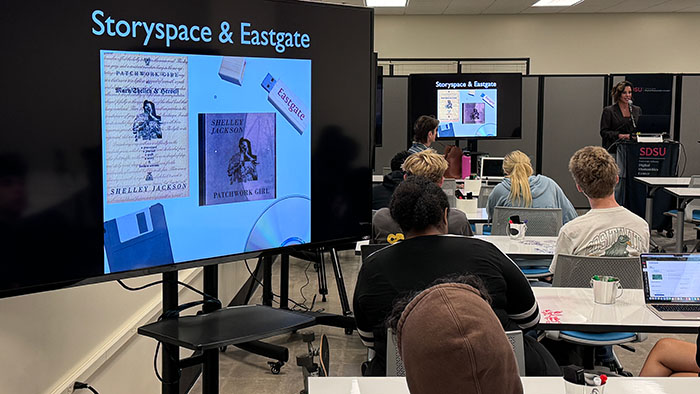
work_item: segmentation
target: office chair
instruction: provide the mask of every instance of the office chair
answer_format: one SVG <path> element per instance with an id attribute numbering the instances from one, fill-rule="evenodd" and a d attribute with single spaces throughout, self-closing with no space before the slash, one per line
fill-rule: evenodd
<path id="1" fill-rule="evenodd" d="M 510 217 L 516 215 L 520 216 L 521 221 L 527 220 L 527 227 L 526 236 L 557 236 L 562 225 L 562 212 L 561 208 L 536 208 L 514 207 L 495 207 L 492 221 L 493 223 L 491 231 L 492 235 L 508 235 L 508 225 Z M 551 263 L 551 259 L 525 260 L 519 258 L 517 262 L 527 279 L 533 279 L 550 276 L 549 267 Z"/>
<path id="2" fill-rule="evenodd" d="M 402 360 L 399 354 L 396 338 L 391 329 L 387 329 L 387 336 L 386 363 L 386 376 L 406 376 L 405 368 Z M 525 358 L 524 351 L 523 332 L 519 330 L 505 332 L 507 338 L 513 349 L 515 355 L 519 376 L 525 376 Z"/>
<path id="3" fill-rule="evenodd" d="M 606 257 L 576 256 L 563 254 L 557 256 L 557 263 L 553 279 L 553 287 L 569 287 L 586 288 L 590 287 L 590 280 L 595 275 L 604 275 L 618 277 L 624 289 L 639 289 L 643 288 L 641 265 L 638 257 Z M 631 342 L 641 342 L 647 339 L 647 334 L 627 332 L 599 333 L 591 333 L 575 331 L 547 331 L 545 335 L 548 339 L 561 340 L 578 346 L 583 356 L 584 368 L 593 370 L 595 363 L 594 347 L 620 345 Z M 610 368 L 619 374 L 626 374 L 613 350 L 614 363 Z M 634 348 L 622 347 L 633 352 Z"/>

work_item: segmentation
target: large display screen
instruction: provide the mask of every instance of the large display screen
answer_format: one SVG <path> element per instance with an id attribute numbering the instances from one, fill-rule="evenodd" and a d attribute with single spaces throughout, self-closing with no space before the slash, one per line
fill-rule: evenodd
<path id="1" fill-rule="evenodd" d="M 409 101 L 410 125 L 421 115 L 433 115 L 440 121 L 437 137 L 441 139 L 464 139 L 521 138 L 521 110 L 522 78 L 521 74 L 417 74 L 409 76 Z"/>
<path id="2" fill-rule="evenodd" d="M 2 107 L 6 130 L 0 150 L 0 217 L 5 255 L 0 271 L 0 297 L 253 256 L 283 247 L 307 247 L 353 239 L 367 234 L 370 217 L 370 131 L 372 122 L 372 10 L 292 1 L 183 2 L 176 4 L 159 0 L 150 2 L 108 1 L 47 4 L 30 1 L 2 5 L 2 33 L 5 54 L 2 79 L 6 92 Z"/>

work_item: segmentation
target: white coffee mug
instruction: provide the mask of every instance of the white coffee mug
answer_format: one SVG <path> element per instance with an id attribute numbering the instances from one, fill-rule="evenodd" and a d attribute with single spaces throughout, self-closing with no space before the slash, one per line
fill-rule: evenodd
<path id="1" fill-rule="evenodd" d="M 594 302 L 600 304 L 614 304 L 617 298 L 621 297 L 623 293 L 623 289 L 619 280 L 619 279 L 609 276 L 601 276 L 597 277 L 593 277 L 590 282 L 593 289 Z"/>
<path id="2" fill-rule="evenodd" d="M 524 239 L 527 228 L 527 224 L 525 223 L 509 223 L 508 228 L 508 234 L 511 239 L 521 240 Z"/>

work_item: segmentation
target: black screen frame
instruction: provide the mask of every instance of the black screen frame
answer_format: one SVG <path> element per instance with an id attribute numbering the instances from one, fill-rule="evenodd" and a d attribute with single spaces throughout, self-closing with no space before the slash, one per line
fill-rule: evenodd
<path id="1" fill-rule="evenodd" d="M 437 141 L 456 141 L 465 140 L 469 141 L 486 140 L 507 140 L 522 139 L 522 73 L 439 73 L 435 74 L 409 74 L 408 89 L 408 129 L 409 141 L 413 140 L 413 126 L 417 118 L 422 115 L 436 115 L 437 89 L 434 85 L 434 81 L 447 82 L 464 82 L 474 78 L 485 80 L 504 78 L 518 78 L 520 83 L 512 86 L 511 89 L 517 89 L 518 92 L 513 91 L 508 99 L 507 104 L 511 109 L 510 113 L 517 113 L 517 126 L 513 127 L 511 135 L 506 136 L 498 135 L 493 137 L 487 136 L 461 136 L 437 137 Z M 501 124 L 501 119 L 506 119 L 505 114 L 499 112 L 498 123 Z M 508 118 L 506 122 L 511 122 L 513 118 Z"/>
<path id="2" fill-rule="evenodd" d="M 369 234 L 371 181 L 370 150 L 372 139 L 370 131 L 374 121 L 372 79 L 376 63 L 370 56 L 374 52 L 373 9 L 368 8 L 286 0 L 256 0 L 226 4 L 212 0 L 208 2 L 191 2 L 185 7 L 195 15 L 182 16 L 182 4 L 174 6 L 166 1 L 143 3 L 108 0 L 90 4 L 78 1 L 38 7 L 30 2 L 6 4 L 2 7 L 3 40 L 19 39 L 11 34 L 24 24 L 30 24 L 20 42 L 7 47 L 15 57 L 26 57 L 33 51 L 42 50 L 38 39 L 46 39 L 45 48 L 50 50 L 60 40 L 66 57 L 75 56 L 81 61 L 93 55 L 92 66 L 99 61 L 99 49 L 171 53 L 312 59 L 312 109 L 318 116 L 312 119 L 311 173 L 312 229 L 311 243 L 292 247 L 282 247 L 107 274 L 83 274 L 79 269 L 74 277 L 62 277 L 0 288 L 0 298 L 204 266 L 302 249 L 317 248 L 351 242 Z M 145 20 L 160 20 L 176 23 L 186 23 L 199 17 L 200 23 L 216 26 L 219 20 L 228 19 L 234 24 L 244 19 L 239 9 L 245 9 L 253 23 L 256 19 L 271 23 L 275 26 L 310 30 L 317 46 L 311 53 L 290 47 L 282 54 L 276 53 L 273 48 L 232 46 L 228 47 L 213 40 L 211 44 L 194 46 L 175 42 L 168 47 L 157 43 L 146 47 L 114 37 L 96 37 L 90 34 L 90 10 L 109 9 L 114 15 L 129 8 L 122 16 L 141 14 Z M 86 255 L 94 256 L 81 248 L 81 243 L 101 242 L 99 257 L 103 256 L 102 230 L 96 233 L 94 216 L 100 216 L 99 228 L 102 228 L 102 174 L 93 174 L 92 182 L 84 190 L 86 200 L 92 204 L 99 198 L 99 215 L 94 212 L 87 214 L 91 235 L 74 241 L 74 253 L 68 253 L 68 248 L 62 249 L 63 253 L 55 256 L 56 264 L 84 259 Z M 356 86 L 353 99 L 361 103 L 356 110 L 340 112 L 341 104 L 333 111 L 315 107 L 329 99 L 332 87 L 328 83 L 340 74 L 344 77 L 336 81 L 340 88 Z M 84 99 L 90 113 L 88 121 L 91 125 L 99 123 L 100 104 L 94 102 L 100 91 L 98 67 L 92 67 L 82 78 L 92 82 L 71 87 L 90 90 Z M 334 149 L 344 149 L 333 144 L 339 141 L 354 143 L 355 156 L 350 158 L 339 168 L 327 168 Z M 335 203 L 350 207 L 350 213 L 337 220 L 330 220 L 326 209 Z M 345 70 L 351 72 L 353 79 L 347 78 L 342 64 L 350 59 L 347 47 L 340 44 L 353 34 L 354 68 L 348 65 Z M 31 256 L 12 255 L 16 264 L 32 266 Z M 303 16 L 301 21 L 285 21 L 290 9 Z M 102 138 L 97 134 L 89 145 L 90 154 L 95 154 L 95 140 Z M 2 111 L 9 115 L 20 106 L 10 107 Z M 71 71 L 67 62 L 58 62 L 67 72 Z M 71 27 L 65 28 L 66 20 L 59 19 L 67 14 Z M 331 44 L 338 48 L 335 53 L 327 53 Z M 51 115 L 60 114 L 59 107 L 49 111 Z M 333 16 L 329 19 L 315 18 L 320 14 Z M 228 10 L 224 17 L 216 12 L 222 9 Z M 3 233 L 12 233 L 13 227 L 7 226 Z M 39 59 L 39 55 L 28 56 L 29 61 Z M 322 209 L 314 209 L 314 202 L 319 202 Z M 13 102 L 3 100 L 3 109 Z M 28 110 L 15 116 L 32 115 Z M 79 51 L 86 49 L 93 51 L 88 55 Z M 26 101 L 31 96 L 26 95 L 17 99 Z M 55 101 L 60 102 L 61 96 L 56 92 Z M 9 145 L 23 142 L 21 138 Z M 79 205 L 80 201 L 76 200 L 71 205 Z M 345 179 L 334 177 L 345 174 Z M 20 63 L 13 63 L 7 70 Z"/>

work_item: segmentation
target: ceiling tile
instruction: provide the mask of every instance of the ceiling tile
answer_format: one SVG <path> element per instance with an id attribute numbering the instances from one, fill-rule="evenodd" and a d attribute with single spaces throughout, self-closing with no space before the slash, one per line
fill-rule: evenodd
<path id="1" fill-rule="evenodd" d="M 489 7 L 485 9 L 484 14 L 518 14 L 526 10 L 532 6 L 537 0 L 495 0 Z"/>
<path id="2" fill-rule="evenodd" d="M 486 8 L 492 4 L 494 0 L 452 0 L 445 10 L 444 14 L 481 14 Z M 410 8 L 410 2 L 409 5 Z"/>
<path id="3" fill-rule="evenodd" d="M 642 10 L 645 12 L 677 12 L 691 7 L 700 5 L 697 0 L 670 0 L 661 4 Z"/>
<path id="4" fill-rule="evenodd" d="M 570 7 L 561 12 L 568 13 L 593 13 L 601 11 L 603 9 L 611 7 L 621 3 L 626 0 L 585 0 L 580 3 Z"/>
<path id="5" fill-rule="evenodd" d="M 609 7 L 602 8 L 599 12 L 608 13 L 616 13 L 639 12 L 662 3 L 663 3 L 669 0 L 625 0 Z"/>

